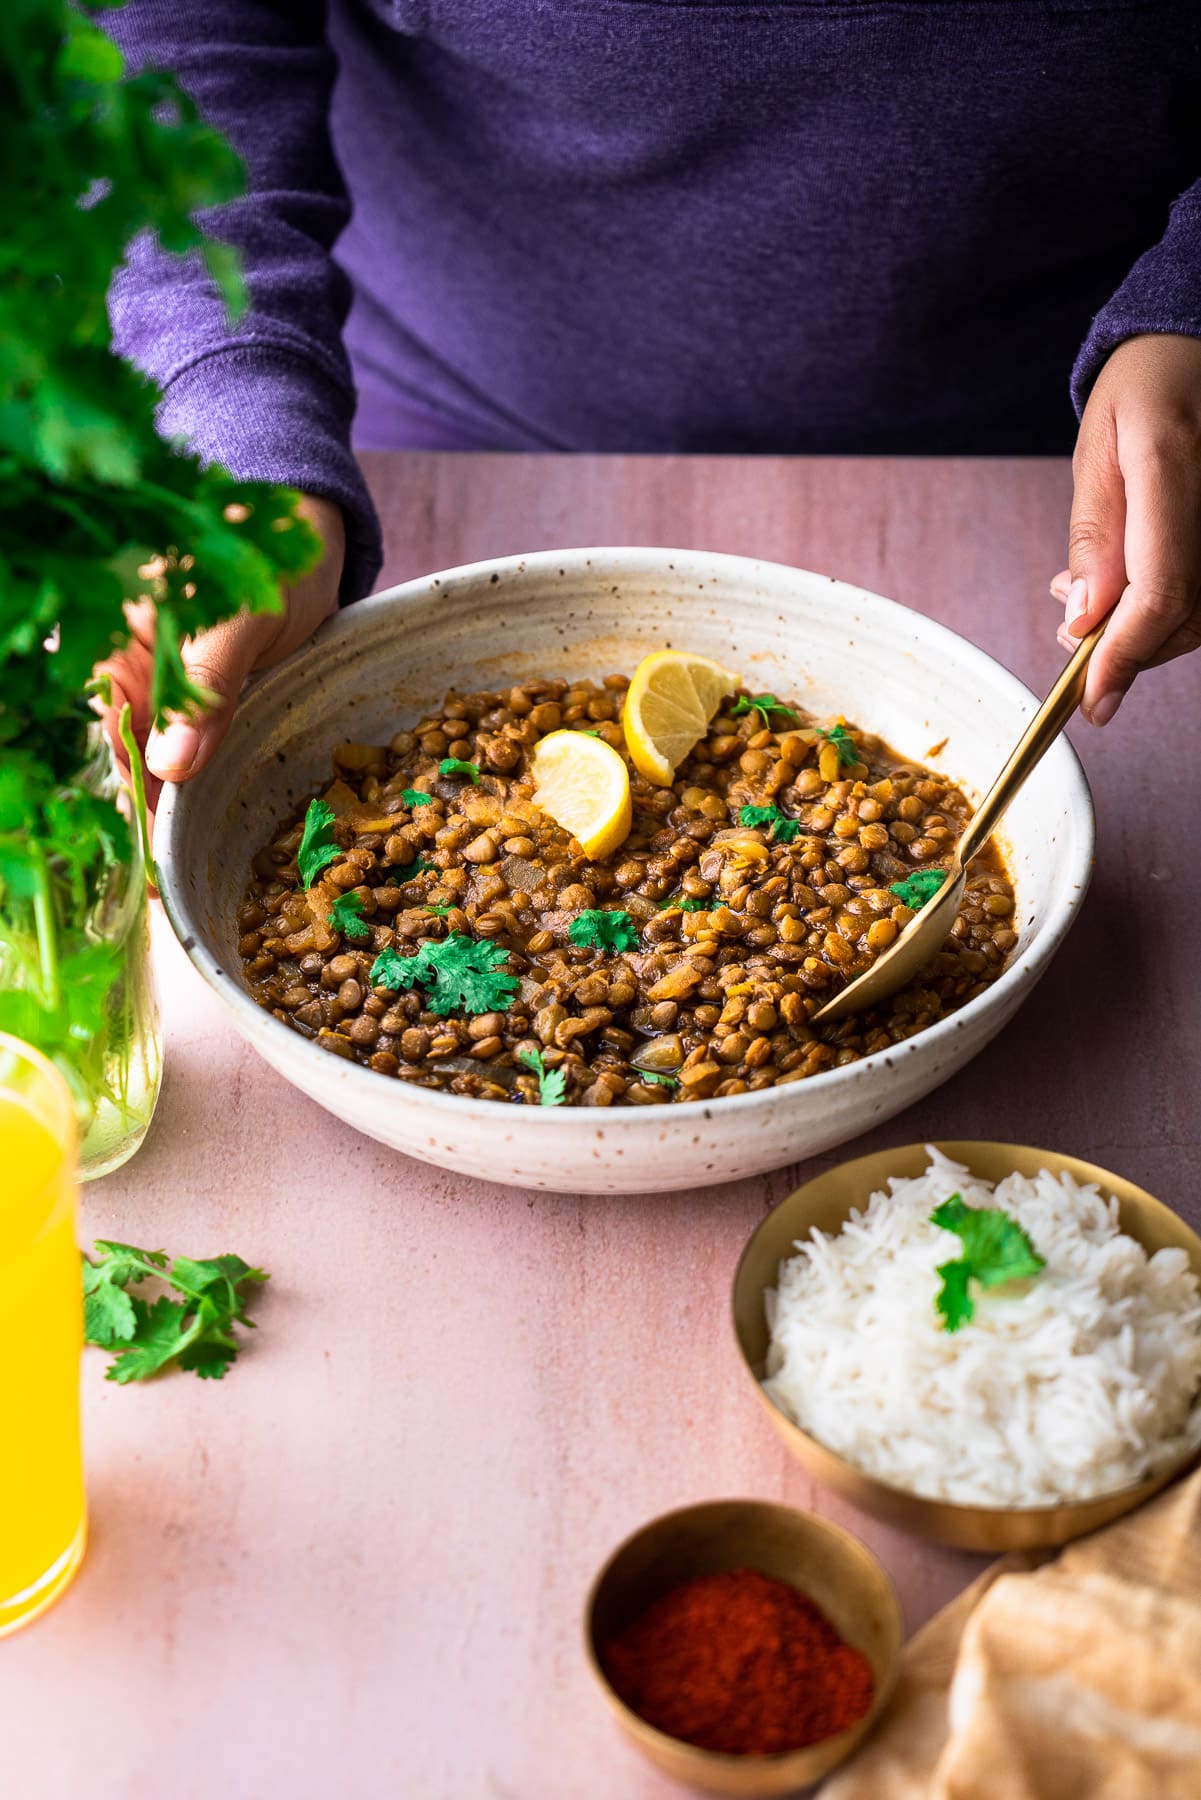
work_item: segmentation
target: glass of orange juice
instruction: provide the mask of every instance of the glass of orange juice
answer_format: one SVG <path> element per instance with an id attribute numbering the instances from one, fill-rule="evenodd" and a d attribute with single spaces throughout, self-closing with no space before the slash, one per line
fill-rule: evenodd
<path id="1" fill-rule="evenodd" d="M 82 1558 L 86 1535 L 79 1396 L 83 1317 L 80 1259 L 76 1242 L 77 1124 L 70 1093 L 54 1065 L 18 1040 L 0 1033 L 0 1470 L 0 1637 L 26 1623 L 50 1604 L 71 1580 Z"/>

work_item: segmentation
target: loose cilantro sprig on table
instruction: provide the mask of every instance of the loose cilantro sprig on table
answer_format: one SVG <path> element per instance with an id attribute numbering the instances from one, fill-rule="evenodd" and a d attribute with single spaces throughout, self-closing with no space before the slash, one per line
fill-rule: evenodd
<path id="1" fill-rule="evenodd" d="M 221 1379 L 241 1348 L 233 1333 L 234 1324 L 255 1328 L 246 1311 L 250 1290 L 266 1282 L 269 1276 L 234 1254 L 200 1261 L 180 1256 L 170 1262 L 165 1252 L 145 1250 L 114 1241 L 96 1240 L 96 1260 L 81 1257 L 86 1342 L 118 1353 L 106 1372 L 106 1378 L 122 1384 L 151 1377 L 172 1362 L 204 1379 Z M 160 1297 L 152 1303 L 128 1290 L 149 1279 L 159 1279 L 173 1287 L 180 1298 Z"/>
<path id="2" fill-rule="evenodd" d="M 365 943 L 370 937 L 370 929 L 363 917 L 363 900 L 361 895 L 354 891 L 343 892 L 333 903 L 328 914 L 328 922 L 331 928 L 343 934 L 352 941 Z"/>
<path id="3" fill-rule="evenodd" d="M 1045 1266 L 1045 1259 L 1037 1252 L 1025 1230 L 1002 1210 L 969 1207 L 956 1192 L 931 1213 L 929 1222 L 958 1236 L 964 1246 L 960 1258 L 938 1265 L 936 1272 L 943 1280 L 934 1303 L 947 1332 L 955 1332 L 972 1319 L 976 1307 L 968 1286 L 973 1280 L 985 1289 L 1037 1275 Z"/>
<path id="4" fill-rule="evenodd" d="M 562 1069 L 546 1069 L 542 1052 L 536 1049 L 517 1052 L 516 1061 L 537 1075 L 539 1086 L 539 1105 L 544 1106 L 556 1106 L 565 1104 L 565 1076 Z"/>
<path id="5" fill-rule="evenodd" d="M 773 804 L 767 805 L 750 805 L 740 808 L 739 822 L 742 826 L 754 828 L 770 826 L 770 842 L 788 844 L 795 841 L 801 830 L 800 821 L 785 814 Z"/>
<path id="6" fill-rule="evenodd" d="M 474 762 L 448 757 L 441 760 L 439 764 L 439 771 L 443 776 L 460 775 L 468 777 L 472 783 L 478 785 L 480 780 L 480 770 Z"/>
<path id="7" fill-rule="evenodd" d="M 840 722 L 827 729 L 816 727 L 816 734 L 836 749 L 839 767 L 849 767 L 855 765 L 860 759 L 858 747 L 845 726 Z"/>
<path id="8" fill-rule="evenodd" d="M 903 905 L 918 911 L 939 892 L 947 878 L 947 871 L 939 869 L 921 869 L 915 871 L 900 882 L 891 884 L 888 891 L 899 899 Z"/>
<path id="9" fill-rule="evenodd" d="M 312 887 L 325 867 L 341 858 L 342 850 L 333 833 L 335 814 L 326 801 L 314 797 L 306 811 L 301 841 L 297 851 L 296 861 L 302 887 L 307 890 Z"/>
<path id="10" fill-rule="evenodd" d="M 771 724 L 770 715 L 775 714 L 783 717 L 795 723 L 799 715 L 794 709 L 782 703 L 773 694 L 765 693 L 751 697 L 741 695 L 730 709 L 730 716 L 735 717 L 745 716 L 753 711 L 759 713 L 763 728 L 769 729 Z"/>
<path id="11" fill-rule="evenodd" d="M 374 961 L 370 974 L 371 986 L 397 991 L 420 985 L 426 989 L 428 1009 L 439 1017 L 461 1010 L 473 1014 L 508 1010 L 520 983 L 503 968 L 509 953 L 488 939 L 476 940 L 454 931 L 440 942 L 424 944 L 413 956 L 402 956 L 393 948 L 385 948 Z"/>
<path id="12" fill-rule="evenodd" d="M 568 928 L 568 939 L 576 947 L 591 947 L 605 952 L 616 953 L 635 949 L 639 942 L 639 933 L 629 914 L 623 910 L 588 909 L 575 916 Z"/>

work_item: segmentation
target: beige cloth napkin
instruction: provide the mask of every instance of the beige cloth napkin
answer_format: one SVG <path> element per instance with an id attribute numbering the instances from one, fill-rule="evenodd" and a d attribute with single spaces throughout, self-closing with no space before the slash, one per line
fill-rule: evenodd
<path id="1" fill-rule="evenodd" d="M 1201 1475 L 1201 1470 L 1135 1512 L 1032 1569 L 1035 1558 L 1010 1557 L 997 1564 L 917 1634 L 907 1649 L 897 1690 L 880 1727 L 853 1763 L 822 1787 L 822 1800 L 1201 1800 Z"/>

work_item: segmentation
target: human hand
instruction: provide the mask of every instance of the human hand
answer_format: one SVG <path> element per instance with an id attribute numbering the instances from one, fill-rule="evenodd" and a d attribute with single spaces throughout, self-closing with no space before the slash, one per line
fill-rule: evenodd
<path id="1" fill-rule="evenodd" d="M 1095 726 L 1108 724 L 1138 673 L 1201 646 L 1201 338 L 1163 334 L 1129 338 L 1112 353 L 1099 374 L 1082 417 L 1073 463 L 1075 486 L 1069 537 L 1070 568 L 1053 578 L 1050 591 L 1066 605 L 1060 640 L 1068 649 L 1112 611 L 1112 619 L 1089 664 L 1083 711 Z"/>
<path id="2" fill-rule="evenodd" d="M 199 773 L 212 756 L 224 736 L 246 677 L 253 672 L 276 664 L 302 645 L 336 608 L 345 552 L 345 532 L 341 507 L 324 499 L 304 498 L 299 509 L 321 536 L 325 548 L 319 564 L 283 593 L 283 610 L 273 613 L 241 614 L 185 642 L 181 653 L 190 678 L 219 698 L 212 710 L 168 722 L 164 730 L 150 729 L 149 700 L 155 610 L 149 603 L 130 609 L 133 635 L 128 645 L 101 667 L 111 681 L 111 702 L 103 710 L 104 727 L 122 764 L 126 758 L 116 730 L 123 704 L 130 702 L 133 732 L 146 757 L 152 801 L 162 780 L 181 782 Z"/>

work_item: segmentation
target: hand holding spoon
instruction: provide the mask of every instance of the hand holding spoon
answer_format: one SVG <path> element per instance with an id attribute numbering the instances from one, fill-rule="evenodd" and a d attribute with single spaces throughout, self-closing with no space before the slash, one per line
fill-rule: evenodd
<path id="1" fill-rule="evenodd" d="M 831 1022 L 885 1000 L 905 986 L 937 954 L 949 934 L 963 897 L 968 864 L 984 846 L 1027 778 L 1076 711 L 1083 696 L 1088 662 L 1107 625 L 1107 620 L 1084 636 L 961 836 L 941 887 L 908 923 L 893 945 L 813 1016 L 812 1024 Z"/>

